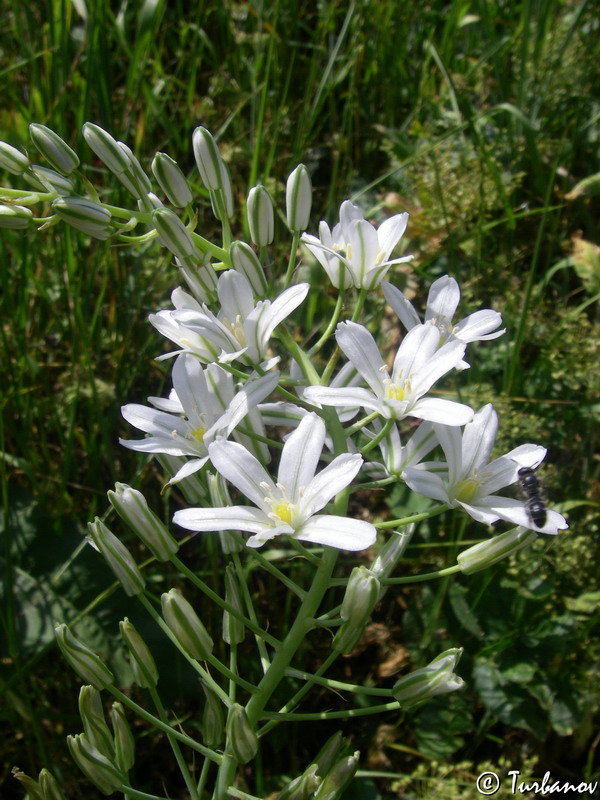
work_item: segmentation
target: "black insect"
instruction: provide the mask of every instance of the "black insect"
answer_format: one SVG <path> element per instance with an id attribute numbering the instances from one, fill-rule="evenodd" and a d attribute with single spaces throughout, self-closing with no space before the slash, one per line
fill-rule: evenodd
<path id="1" fill-rule="evenodd" d="M 542 496 L 542 490 L 534 469 L 527 467 L 523 467 L 518 470 L 519 479 L 522 492 L 525 498 L 525 503 L 530 519 L 536 526 L 540 528 L 544 526 L 546 522 L 546 506 Z"/>

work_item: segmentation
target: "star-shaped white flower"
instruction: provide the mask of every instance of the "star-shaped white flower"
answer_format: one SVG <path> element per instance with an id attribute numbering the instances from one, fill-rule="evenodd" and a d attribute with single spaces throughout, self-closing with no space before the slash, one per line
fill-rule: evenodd
<path id="1" fill-rule="evenodd" d="M 164 335 L 181 346 L 184 352 L 192 352 L 205 362 L 217 361 L 229 362 L 237 358 L 248 364 L 255 364 L 261 361 L 266 354 L 269 340 L 276 326 L 292 313 L 305 298 L 309 288 L 308 284 L 304 283 L 292 286 L 272 301 L 263 299 L 256 304 L 250 283 L 246 276 L 233 270 L 228 270 L 218 279 L 217 292 L 221 308 L 217 316 L 204 304 L 200 304 L 182 290 L 173 293 L 174 311 L 162 311 L 150 316 L 151 323 Z"/>
<path id="2" fill-rule="evenodd" d="M 339 346 L 368 384 L 370 389 L 349 387 L 343 388 L 312 386 L 305 390 L 303 398 L 314 404 L 347 407 L 360 406 L 379 413 L 385 418 L 402 419 L 409 416 L 449 425 L 463 425 L 472 418 L 473 412 L 469 406 L 443 399 L 423 397 L 437 380 L 457 365 L 462 358 L 466 345 L 458 340 L 449 342 L 438 349 L 439 333 L 436 327 L 430 324 L 417 326 L 408 332 L 401 344 L 394 361 L 391 377 L 373 337 L 365 327 L 353 322 L 344 322 L 337 325 L 336 338 Z"/>
<path id="3" fill-rule="evenodd" d="M 460 300 L 460 289 L 455 279 L 446 275 L 434 281 L 430 288 L 425 315 L 425 322 L 435 325 L 440 333 L 439 346 L 456 339 L 466 343 L 494 339 L 502 335 L 506 330 L 494 331 L 503 322 L 500 313 L 489 309 L 480 310 L 468 316 L 463 320 L 455 324 L 452 321 Z M 418 314 L 410 302 L 398 288 L 385 281 L 381 283 L 384 296 L 407 330 L 419 325 L 423 324 Z M 457 368 L 464 369 L 469 367 L 468 362 L 462 361 Z"/>
<path id="4" fill-rule="evenodd" d="M 547 454 L 545 448 L 532 444 L 525 444 L 490 462 L 489 458 L 494 445 L 498 426 L 497 414 L 490 403 L 477 412 L 462 434 L 458 429 L 440 425 L 434 427 L 448 463 L 430 462 L 405 469 L 402 476 L 410 488 L 426 496 L 448 504 L 452 507 L 460 506 L 471 516 L 478 521 L 489 524 L 501 519 L 541 533 L 554 534 L 568 526 L 565 520 L 558 512 L 547 509 L 545 526 L 539 528 L 534 524 L 524 503 L 520 500 L 495 494 L 499 490 L 518 481 L 518 470 L 523 467 L 536 468 Z"/>
<path id="5" fill-rule="evenodd" d="M 347 200 L 340 206 L 340 221 L 331 231 L 326 222 L 321 220 L 319 227 L 319 237 L 308 234 L 302 235 L 302 241 L 323 267 L 335 288 L 347 288 L 356 287 L 371 289 L 376 287 L 393 264 L 410 261 L 414 256 L 407 256 L 389 260 L 390 255 L 407 227 L 408 213 L 395 215 L 384 221 L 377 229 L 364 218 L 362 210 Z"/>
<path id="6" fill-rule="evenodd" d="M 157 398 L 148 398 L 155 408 L 137 404 L 128 404 L 122 407 L 123 417 L 132 425 L 148 434 L 146 438 L 139 440 L 119 440 L 121 444 L 130 449 L 147 453 L 163 453 L 175 456 L 191 456 L 192 460 L 187 462 L 171 480 L 171 484 L 180 480 L 201 468 L 208 459 L 208 444 L 218 436 L 228 436 L 244 418 L 248 417 L 248 426 L 264 436 L 264 429 L 256 405 L 273 391 L 278 382 L 279 372 L 271 372 L 255 380 L 247 382 L 235 395 L 232 376 L 216 364 L 211 364 L 204 371 L 196 357 L 189 354 L 182 354 L 176 360 L 173 370 L 173 390 L 168 400 Z"/>
<path id="7" fill-rule="evenodd" d="M 233 442 L 218 440 L 209 445 L 209 455 L 214 468 L 256 505 L 252 506 L 232 506 L 220 508 L 188 508 L 175 513 L 174 522 L 189 530 L 200 531 L 241 530 L 253 534 L 246 543 L 252 547 L 259 547 L 271 538 L 285 533 L 303 541 L 350 550 L 362 550 L 372 545 L 376 537 L 375 527 L 366 521 L 326 514 L 317 514 L 336 494 L 349 485 L 361 468 L 363 460 L 360 455 L 347 453 L 339 455 L 319 473 L 315 473 L 325 441 L 326 432 L 324 422 L 313 412 L 304 417 L 284 445 L 278 470 L 277 483 L 273 481 L 260 462 L 242 446 Z"/>

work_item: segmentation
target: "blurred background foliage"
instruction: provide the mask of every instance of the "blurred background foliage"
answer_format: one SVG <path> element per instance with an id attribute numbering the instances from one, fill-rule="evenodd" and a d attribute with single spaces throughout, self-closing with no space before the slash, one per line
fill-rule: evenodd
<path id="1" fill-rule="evenodd" d="M 499 453 L 530 440 L 549 447 L 543 480 L 554 505 L 566 512 L 572 527 L 556 540 L 543 540 L 500 569 L 387 594 L 357 653 L 337 669 L 355 682 L 387 679 L 405 665 L 420 666 L 448 646 L 465 646 L 460 673 L 469 683 L 465 692 L 427 704 L 414 715 L 362 723 L 343 731 L 363 753 L 365 772 L 347 797 L 477 797 L 473 778 L 486 768 L 520 769 L 529 776 L 550 769 L 554 779 L 591 779 L 598 774 L 598 467 L 600 254 L 598 228 L 599 15 L 592 2 L 569 0 L 489 0 L 250 2 L 6 0 L 0 9 L 0 137 L 14 146 L 29 146 L 28 123 L 46 123 L 70 143 L 111 202 L 129 202 L 88 150 L 80 131 L 85 120 L 96 122 L 127 143 L 146 167 L 159 149 L 176 159 L 198 192 L 201 234 L 219 237 L 191 153 L 191 132 L 199 123 L 211 129 L 231 170 L 239 210 L 250 186 L 261 180 L 283 209 L 283 181 L 300 160 L 310 168 L 315 189 L 311 231 L 322 218 L 334 223 L 341 200 L 351 196 L 376 222 L 405 209 L 411 213 L 407 235 L 415 260 L 391 278 L 422 308 L 431 281 L 448 272 L 461 284 L 464 313 L 488 306 L 501 311 L 508 331 L 501 340 L 474 347 L 471 369 L 460 377 L 462 398 L 477 407 L 492 400 L 500 415 Z M 158 467 L 119 447 L 120 405 L 162 393 L 167 368 L 152 360 L 165 346 L 147 322 L 148 313 L 166 305 L 177 276 L 168 256 L 153 244 L 138 248 L 92 240 L 61 225 L 32 236 L 3 230 L 0 248 L 2 330 L 2 556 L 1 767 L 2 797 L 23 795 L 9 771 L 15 765 L 34 775 L 46 764 L 61 778 L 70 799 L 88 795 L 67 754 L 64 735 L 78 730 L 77 683 L 57 654 L 52 641 L 53 620 L 78 620 L 82 638 L 108 656 L 124 683 L 128 678 L 116 640 L 117 621 L 127 612 L 122 594 L 82 538 L 88 518 L 106 511 L 106 490 L 118 479 L 142 488 L 167 520 L 171 512 Z M 480 528 L 450 516 L 421 527 L 404 569 L 418 574 L 449 564 L 460 546 L 483 534 Z M 332 732 L 325 725 L 264 756 L 264 796 L 311 760 L 305 742 L 322 741 Z M 172 673 L 170 703 L 187 711 L 191 727 L 199 706 L 197 688 L 179 665 Z M 209 536 L 185 550 L 190 566 L 214 575 L 220 554 Z M 138 775 L 160 775 L 170 768 L 153 754 L 153 735 L 140 728 Z M 398 340 L 394 321 L 380 304 L 365 321 L 392 347 Z M 269 580 L 256 587 L 276 629 L 285 620 L 285 607 L 273 602 Z M 330 314 L 334 294 L 326 289 L 306 312 L 317 321 Z M 406 498 L 397 487 L 373 511 L 398 515 Z M 317 643 L 306 651 L 308 667 L 321 659 Z M 311 701 L 315 708 L 335 701 L 325 690 Z M 241 212 L 234 235 L 244 238 Z"/>

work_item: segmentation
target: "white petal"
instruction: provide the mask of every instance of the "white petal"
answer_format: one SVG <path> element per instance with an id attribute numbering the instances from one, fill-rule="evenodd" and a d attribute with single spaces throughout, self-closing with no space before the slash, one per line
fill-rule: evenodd
<path id="1" fill-rule="evenodd" d="M 227 436 L 257 404 L 270 394 L 277 385 L 279 378 L 279 372 L 272 372 L 246 384 L 245 384 L 235 396 L 224 413 L 205 434 L 205 441 L 210 442 L 220 432 Z"/>
<path id="2" fill-rule="evenodd" d="M 233 270 L 228 270 L 221 275 L 218 281 L 217 291 L 223 314 L 232 324 L 239 315 L 243 320 L 250 314 L 254 307 L 254 299 L 251 285 L 248 279 L 244 275 Z"/>
<path id="3" fill-rule="evenodd" d="M 462 436 L 460 431 L 457 426 L 450 426 L 446 424 L 440 425 L 435 425 L 435 431 L 445 455 L 448 467 L 448 480 L 450 486 L 454 486 L 471 473 L 463 467 L 462 454 Z"/>
<path id="4" fill-rule="evenodd" d="M 436 398 L 422 398 L 412 406 L 408 415 L 433 422 L 451 426 L 462 426 L 469 422 L 473 416 L 473 410 L 469 406 L 452 401 Z"/>
<path id="5" fill-rule="evenodd" d="M 241 530 L 257 533 L 272 529 L 269 518 L 257 508 L 242 506 L 231 506 L 229 507 L 205 508 L 187 508 L 175 512 L 173 522 L 188 530 L 203 531 Z"/>
<path id="6" fill-rule="evenodd" d="M 172 371 L 173 386 L 186 415 L 193 427 L 198 427 L 202 421 L 205 421 L 206 417 L 200 418 L 201 414 L 207 415 L 209 419 L 218 414 L 219 409 L 214 407 L 213 401 L 209 394 L 203 369 L 198 359 L 189 353 L 181 354 L 176 360 Z"/>
<path id="7" fill-rule="evenodd" d="M 421 324 L 421 321 L 413 306 L 401 291 L 390 283 L 385 281 L 381 284 L 386 301 L 392 308 L 406 329 L 409 330 L 416 326 Z"/>
<path id="8" fill-rule="evenodd" d="M 537 468 L 544 459 L 547 452 L 546 448 L 539 445 L 529 443 L 520 445 L 506 454 L 506 457 L 512 459 L 521 467 L 528 467 L 533 469 Z"/>
<path id="9" fill-rule="evenodd" d="M 404 233 L 408 223 L 408 213 L 405 212 L 395 215 L 383 222 L 379 227 L 377 232 L 379 243 L 379 247 L 382 252 L 382 260 L 386 262 L 394 248 Z"/>
<path id="10" fill-rule="evenodd" d="M 139 404 L 128 404 L 121 407 L 121 413 L 125 420 L 138 429 L 155 436 L 164 437 L 172 440 L 174 435 L 185 437 L 188 427 L 184 420 L 177 416 L 160 411 L 150 407 Z"/>
<path id="11" fill-rule="evenodd" d="M 365 220 L 356 220 L 349 226 L 348 237 L 349 251 L 351 255 L 349 262 L 356 286 L 362 286 L 366 274 L 375 264 L 378 255 L 379 247 L 377 233 L 372 225 Z"/>
<path id="12" fill-rule="evenodd" d="M 321 455 L 325 440 L 325 424 L 316 414 L 312 413 L 306 415 L 295 430 L 286 441 L 281 456 L 278 473 L 278 482 L 284 486 L 288 497 L 291 502 L 297 502 L 298 493 L 301 488 L 307 487 L 313 478 Z"/>
<path id="13" fill-rule="evenodd" d="M 119 438 L 119 443 L 126 448 L 139 452 L 148 453 L 162 453 L 177 456 L 188 456 L 194 454 L 187 448 L 181 446 L 181 439 L 180 441 L 158 437 L 147 437 L 140 440 L 128 440 Z"/>
<path id="14" fill-rule="evenodd" d="M 414 360 L 411 368 L 417 372 L 413 380 L 413 391 L 418 396 L 425 394 L 438 379 L 457 366 L 464 354 L 466 345 L 458 340 L 454 340 L 445 344 L 436 352 L 428 357 L 426 347 Z M 414 328 L 406 337 L 420 329 Z M 435 327 L 434 329 L 439 337 L 439 332 Z M 428 345 L 431 344 L 431 337 L 429 337 Z M 422 327 L 428 328 L 429 324 Z"/>
<path id="15" fill-rule="evenodd" d="M 460 291 L 457 281 L 453 278 L 447 275 L 438 279 L 431 285 L 428 297 L 427 308 L 425 317 L 426 321 L 433 319 L 438 324 L 444 322 L 448 324 L 451 323 L 460 299 Z"/>
<path id="16" fill-rule="evenodd" d="M 318 407 L 322 405 L 328 405 L 346 408 L 352 408 L 358 405 L 359 406 L 376 411 L 387 417 L 391 416 L 389 410 L 382 401 L 377 398 L 371 391 L 363 388 L 334 388 L 318 386 L 310 386 L 304 391 L 303 398 L 310 403 Z"/>
<path id="17" fill-rule="evenodd" d="M 440 474 L 427 471 L 418 467 L 408 467 L 403 471 L 402 476 L 404 480 L 410 488 L 418 493 L 444 503 L 450 502 L 449 500 L 444 481 Z"/>
<path id="18" fill-rule="evenodd" d="M 218 440 L 209 445 L 209 456 L 216 470 L 237 488 L 266 514 L 270 513 L 271 509 L 265 501 L 266 492 L 277 493 L 276 487 L 266 471 L 257 459 L 238 443 Z M 267 484 L 267 489 L 261 487 L 261 483 Z"/>
<path id="19" fill-rule="evenodd" d="M 289 316 L 304 300 L 309 290 L 309 284 L 305 283 L 301 283 L 288 288 L 271 303 L 265 314 L 260 316 L 260 320 L 257 324 L 257 339 L 262 348 L 261 355 L 264 351 L 269 340 L 276 326 Z"/>
<path id="20" fill-rule="evenodd" d="M 383 395 L 383 379 L 388 373 L 376 343 L 369 331 L 362 325 L 349 321 L 338 324 L 336 331 L 336 339 L 340 347 L 356 369 L 360 372 L 375 394 L 379 396 Z"/>
<path id="21" fill-rule="evenodd" d="M 492 310 L 480 310 L 468 316 L 454 327 L 453 331 L 453 335 L 465 342 L 494 339 L 502 335 L 506 329 L 492 333 L 502 322 L 502 318 L 500 313 Z"/>
<path id="22" fill-rule="evenodd" d="M 333 496 L 350 484 L 360 469 L 363 463 L 362 457 L 357 454 L 344 453 L 338 456 L 326 467 L 312 479 L 306 487 L 303 495 L 298 499 L 299 513 L 302 519 L 311 516 L 326 505 Z"/>
<path id="23" fill-rule="evenodd" d="M 301 540 L 345 550 L 356 551 L 365 549 L 371 546 L 376 540 L 376 529 L 369 522 L 349 518 L 327 515 L 312 516 L 296 533 L 296 537 Z"/>
<path id="24" fill-rule="evenodd" d="M 488 463 L 495 442 L 498 426 L 498 418 L 492 404 L 488 404 L 475 413 L 473 419 L 465 428 L 462 439 L 462 467 L 465 476 L 473 473 L 484 465 Z"/>
<path id="25" fill-rule="evenodd" d="M 204 464 L 208 461 L 208 456 L 202 458 L 189 460 L 184 464 L 168 482 L 171 486 L 179 482 L 185 478 L 201 469 Z"/>

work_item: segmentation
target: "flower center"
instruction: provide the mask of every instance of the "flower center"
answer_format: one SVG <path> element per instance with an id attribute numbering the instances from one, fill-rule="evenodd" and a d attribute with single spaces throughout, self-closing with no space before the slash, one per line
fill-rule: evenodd
<path id="1" fill-rule="evenodd" d="M 274 512 L 279 518 L 283 522 L 287 524 L 291 525 L 292 517 L 292 512 L 290 504 L 287 502 L 283 502 L 274 506 Z"/>
<path id="2" fill-rule="evenodd" d="M 386 386 L 385 392 L 387 400 L 388 399 L 399 401 L 403 401 L 405 398 L 405 387 L 394 383 L 390 381 Z"/>
<path id="3" fill-rule="evenodd" d="M 200 426 L 191 430 L 190 434 L 192 438 L 201 443 L 203 443 L 204 436 L 206 432 L 206 427 Z"/>
<path id="4" fill-rule="evenodd" d="M 479 488 L 478 481 L 471 477 L 458 483 L 456 487 L 456 499 L 462 502 L 469 502 L 477 495 Z"/>
<path id="5" fill-rule="evenodd" d="M 227 327 L 241 347 L 246 347 L 246 338 L 243 326 L 241 315 L 237 315 L 234 321 L 232 322 L 226 317 L 221 318 L 221 322 Z"/>

